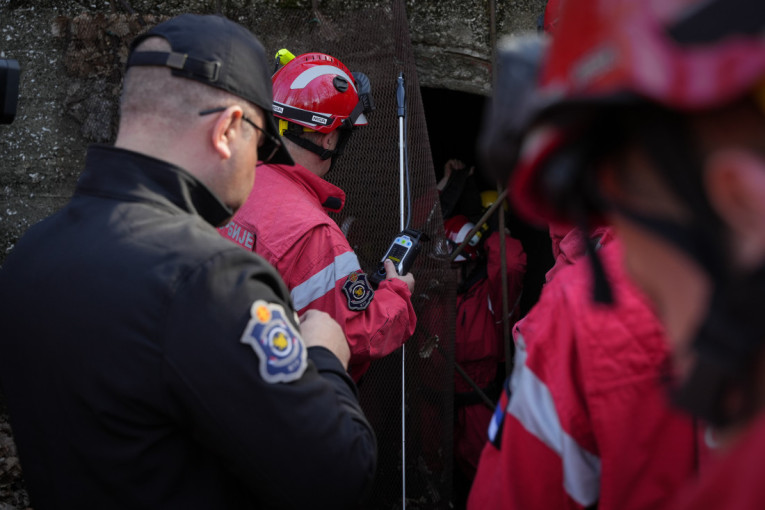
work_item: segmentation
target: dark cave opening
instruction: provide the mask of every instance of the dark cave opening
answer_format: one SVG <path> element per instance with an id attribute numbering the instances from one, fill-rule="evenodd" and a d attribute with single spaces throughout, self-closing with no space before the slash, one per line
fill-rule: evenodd
<path id="1" fill-rule="evenodd" d="M 421 92 L 434 167 L 436 182 L 443 176 L 445 163 L 452 158 L 461 159 L 467 167 L 475 166 L 474 179 L 479 191 L 491 189 L 496 190 L 496 185 L 482 169 L 476 147 L 480 134 L 484 111 L 488 103 L 488 99 L 480 95 L 444 89 L 422 87 Z M 511 204 L 507 222 L 512 236 L 520 240 L 527 255 L 527 271 L 524 281 L 524 291 L 520 304 L 522 316 L 526 314 L 539 298 L 546 271 L 552 266 L 553 260 L 549 235 L 546 229 L 542 230 L 525 222 L 514 213 Z"/>

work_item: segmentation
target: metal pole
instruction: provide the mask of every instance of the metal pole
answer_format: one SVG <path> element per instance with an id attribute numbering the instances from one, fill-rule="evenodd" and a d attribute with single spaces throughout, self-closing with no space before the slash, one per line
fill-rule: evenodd
<path id="1" fill-rule="evenodd" d="M 490 410 L 494 410 L 496 405 L 477 384 L 469 376 L 459 364 L 455 360 L 455 368 L 462 377 L 473 389 L 479 396 L 483 402 Z"/>
<path id="2" fill-rule="evenodd" d="M 499 217 L 500 248 L 501 266 L 502 302 L 502 309 L 503 335 L 505 362 L 505 376 L 509 378 L 512 368 L 512 364 L 509 359 L 511 343 L 509 316 L 509 298 L 507 285 L 508 277 L 506 254 L 506 249 L 505 216 L 502 210 L 498 211 Z M 498 183 L 498 193 L 503 192 L 501 183 Z M 504 203 L 504 199 L 500 201 L 498 198 L 497 203 Z"/>
<path id="3" fill-rule="evenodd" d="M 469 233 L 464 240 L 450 255 L 450 261 L 453 261 L 459 255 L 475 234 L 477 232 L 504 200 L 507 194 L 507 190 L 504 190 L 498 197 L 496 202 L 488 209 Z"/>
<path id="4" fill-rule="evenodd" d="M 496 406 L 496 403 L 492 401 L 484 391 L 465 371 L 458 362 L 454 361 L 455 368 L 458 373 L 471 387 L 483 402 L 489 409 L 494 410 Z M 441 354 L 444 359 L 448 359 L 442 348 L 437 344 L 434 349 Z"/>
<path id="5" fill-rule="evenodd" d="M 492 54 L 492 62 L 491 70 L 492 74 L 491 79 L 494 80 L 496 61 L 496 49 L 497 45 L 496 26 L 496 0 L 489 0 L 489 19 L 490 25 L 489 29 L 490 37 L 490 43 Z"/>
<path id="6" fill-rule="evenodd" d="M 400 231 L 403 231 L 405 227 L 404 181 L 405 165 L 405 118 L 406 114 L 405 99 L 405 80 L 402 72 L 397 79 L 398 86 L 397 89 L 397 113 L 399 120 L 399 155 L 400 177 L 399 181 L 400 185 Z M 405 387 L 405 351 L 406 346 L 402 344 L 401 365 L 401 433 L 402 455 L 402 508 L 405 510 L 406 506 L 406 470 L 405 407 L 405 400 L 406 396 Z"/>
<path id="7" fill-rule="evenodd" d="M 400 171 L 400 177 L 399 181 L 400 185 L 400 231 L 403 231 L 405 227 L 405 204 L 404 185 L 405 187 L 404 178 L 404 164 L 405 166 L 404 155 L 405 152 L 404 147 L 405 142 L 404 137 L 404 117 L 399 117 L 399 143 L 400 149 L 399 153 Z"/>

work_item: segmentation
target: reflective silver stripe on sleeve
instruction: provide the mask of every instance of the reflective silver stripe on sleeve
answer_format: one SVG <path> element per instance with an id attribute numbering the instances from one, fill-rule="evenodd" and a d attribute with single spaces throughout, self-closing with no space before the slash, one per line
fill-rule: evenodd
<path id="1" fill-rule="evenodd" d="M 352 272 L 361 269 L 357 257 L 352 250 L 337 256 L 332 263 L 322 269 L 307 280 L 293 288 L 291 292 L 291 296 L 296 310 L 300 310 L 312 302 L 335 288 L 336 281 L 346 276 Z"/>
<path id="2" fill-rule="evenodd" d="M 587 507 L 597 502 L 599 498 L 601 465 L 599 457 L 581 447 L 567 432 L 562 429 L 552 396 L 548 388 L 525 364 L 526 354 L 524 340 L 519 334 L 516 343 L 522 346 L 516 353 L 516 362 L 511 380 L 512 394 L 508 403 L 507 412 L 515 417 L 527 431 L 544 443 L 559 455 L 562 460 L 564 487 L 569 496 L 582 506 Z"/>

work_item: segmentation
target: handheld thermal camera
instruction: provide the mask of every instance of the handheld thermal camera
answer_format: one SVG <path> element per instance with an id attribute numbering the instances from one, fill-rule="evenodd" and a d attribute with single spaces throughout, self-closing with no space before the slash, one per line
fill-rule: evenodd
<path id="1" fill-rule="evenodd" d="M 394 264 L 399 275 L 403 275 L 407 273 L 412 266 L 420 250 L 421 246 L 420 242 L 422 237 L 422 233 L 413 229 L 407 228 L 398 235 L 394 240 L 379 263 L 377 271 L 370 276 L 370 280 L 375 287 L 386 278 L 386 272 L 384 266 L 384 261 L 389 258 Z"/>

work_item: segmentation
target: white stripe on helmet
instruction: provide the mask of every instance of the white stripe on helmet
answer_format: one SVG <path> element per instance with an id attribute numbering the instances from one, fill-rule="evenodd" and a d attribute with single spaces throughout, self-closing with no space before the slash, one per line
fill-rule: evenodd
<path id="1" fill-rule="evenodd" d="M 300 89 L 304 88 L 313 80 L 321 76 L 328 75 L 328 74 L 337 75 L 345 79 L 357 93 L 353 78 L 351 77 L 341 69 L 337 67 L 329 65 L 320 65 L 318 66 L 313 66 L 306 70 L 296 77 L 290 86 L 291 89 Z"/>

